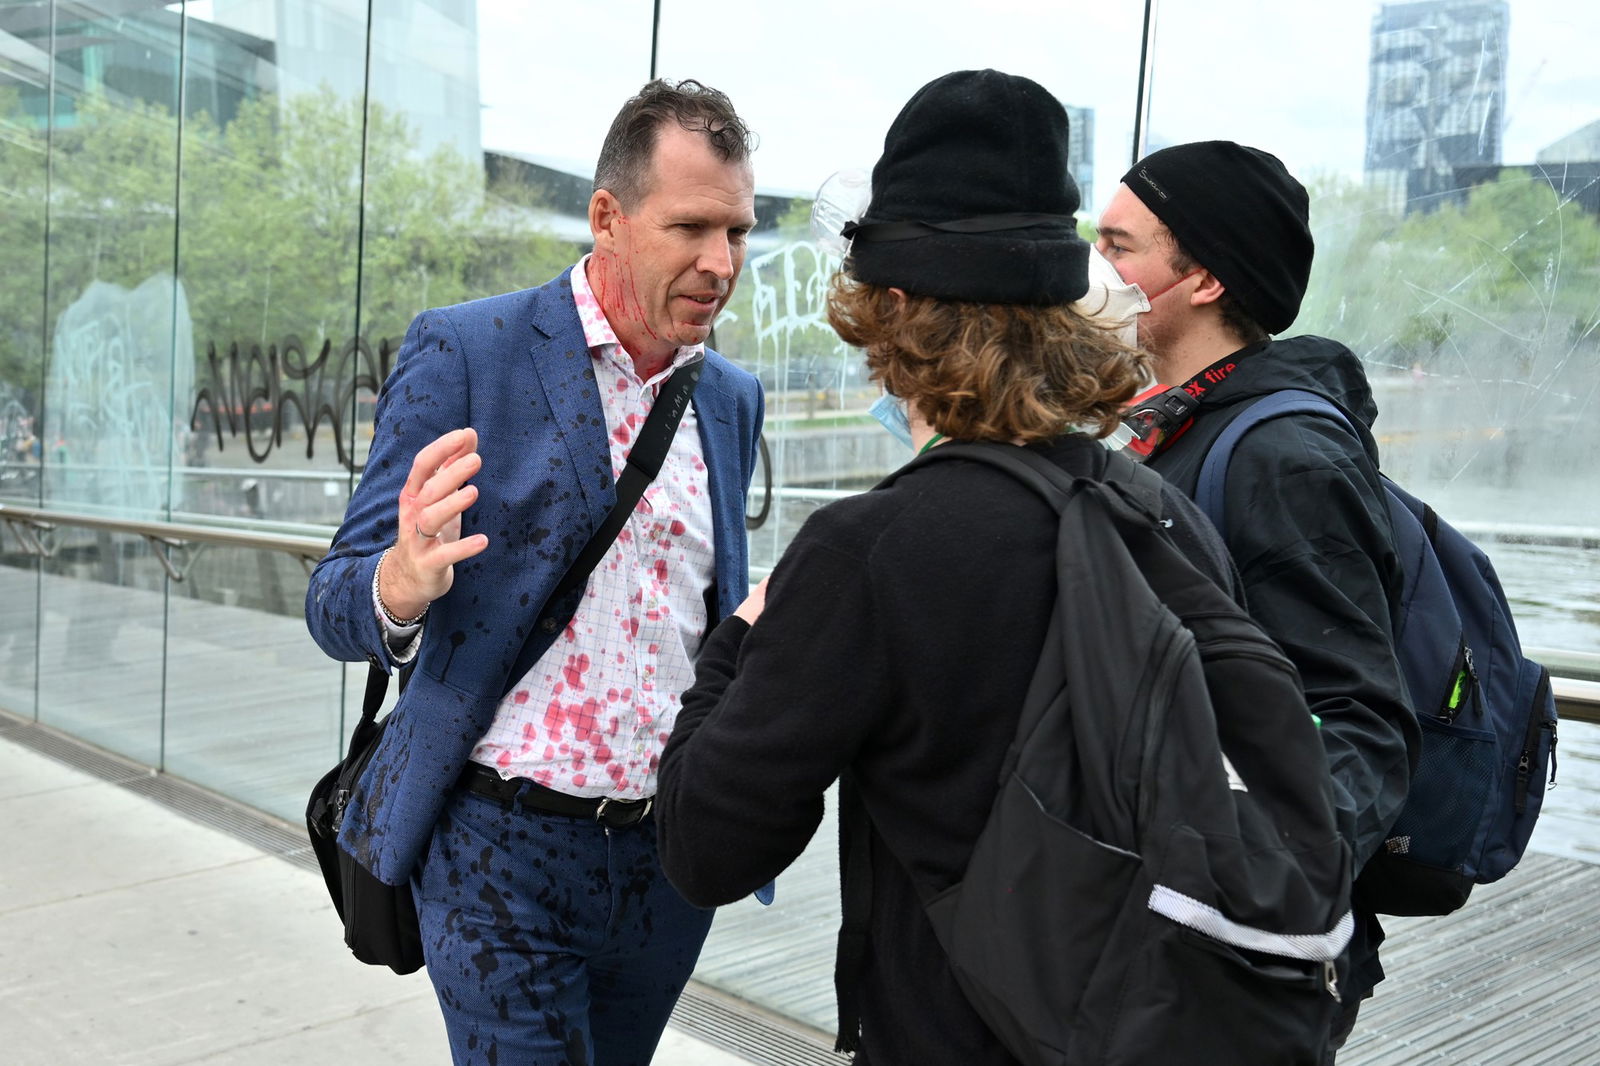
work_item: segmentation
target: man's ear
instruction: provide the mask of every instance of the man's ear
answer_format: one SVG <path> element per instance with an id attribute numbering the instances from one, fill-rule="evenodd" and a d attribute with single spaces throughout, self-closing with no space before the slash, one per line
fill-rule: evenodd
<path id="1" fill-rule="evenodd" d="M 1216 303 L 1227 289 L 1210 271 L 1202 269 L 1199 275 L 1200 283 L 1193 291 L 1190 296 L 1191 306 L 1199 306 Z"/>
<path id="2" fill-rule="evenodd" d="M 602 188 L 592 194 L 588 208 L 588 218 L 596 249 L 609 252 L 615 250 L 617 235 L 617 226 L 627 219 L 619 201 L 610 191 Z"/>

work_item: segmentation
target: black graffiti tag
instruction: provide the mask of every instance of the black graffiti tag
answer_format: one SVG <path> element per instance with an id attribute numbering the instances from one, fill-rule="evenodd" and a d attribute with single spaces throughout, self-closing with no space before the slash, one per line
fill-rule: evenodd
<path id="1" fill-rule="evenodd" d="M 219 356 L 215 342 L 208 342 L 206 356 L 208 382 L 197 390 L 188 426 L 192 431 L 214 433 L 219 450 L 224 446 L 224 424 L 229 438 L 243 437 L 248 454 L 257 463 L 264 463 L 274 448 L 281 447 L 289 410 L 293 408 L 306 432 L 306 458 L 314 458 L 317 433 L 325 421 L 329 426 L 339 463 L 348 470 L 359 472 L 353 453 L 359 401 L 374 399 L 391 368 L 395 351 L 389 338 L 380 339 L 376 354 L 362 336 L 346 342 L 335 355 L 331 339 L 324 340 L 314 359 L 308 357 L 302 341 L 292 335 L 279 344 L 241 346 L 237 341 L 228 346 L 226 357 Z"/>

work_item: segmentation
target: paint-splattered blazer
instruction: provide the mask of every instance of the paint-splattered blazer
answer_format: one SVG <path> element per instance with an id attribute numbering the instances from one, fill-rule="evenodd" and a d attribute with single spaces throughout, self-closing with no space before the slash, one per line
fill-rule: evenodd
<path id="1" fill-rule="evenodd" d="M 540 614 L 549 593 L 616 501 L 606 433 L 593 368 L 571 294 L 569 272 L 541 287 L 425 312 L 413 321 L 378 400 L 374 438 L 367 464 L 330 551 L 312 573 L 306 601 L 307 624 L 316 642 L 335 660 L 389 663 L 382 630 L 374 615 L 371 589 L 378 556 L 396 537 L 397 499 L 418 450 L 452 428 L 475 427 L 484 464 L 474 480 L 481 495 L 463 517 L 462 536 L 482 532 L 490 538 L 487 550 L 456 566 L 453 588 L 430 607 L 414 672 L 395 709 L 397 715 L 354 793 L 339 843 L 384 881 L 400 884 L 423 855 L 443 803 L 519 665 L 514 661 L 532 633 L 521 663 L 529 665 L 552 644 L 570 613 Z M 731 614 L 748 589 L 744 499 L 753 474 L 764 403 L 757 380 L 709 350 L 695 400 L 714 515 L 715 617 Z"/>

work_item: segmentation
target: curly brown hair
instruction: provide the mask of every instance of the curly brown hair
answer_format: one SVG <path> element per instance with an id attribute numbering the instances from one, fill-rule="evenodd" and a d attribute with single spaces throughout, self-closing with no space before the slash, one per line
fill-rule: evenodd
<path id="1" fill-rule="evenodd" d="M 856 281 L 841 271 L 833 278 L 828 297 L 828 320 L 844 342 L 865 350 L 871 378 L 916 409 L 937 432 L 951 439 L 1038 442 L 1075 429 L 1101 438 L 1112 431 L 1123 408 L 1149 374 L 1147 352 L 1125 345 L 1113 332 L 1069 306 L 1035 306 L 971 303 L 907 294 L 902 298 L 888 288 Z"/>

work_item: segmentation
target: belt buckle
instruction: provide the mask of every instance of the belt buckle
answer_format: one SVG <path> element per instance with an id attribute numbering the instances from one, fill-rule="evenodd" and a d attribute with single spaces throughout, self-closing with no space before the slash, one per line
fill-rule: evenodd
<path id="1" fill-rule="evenodd" d="M 653 798 L 647 798 L 642 801 L 623 801 L 608 797 L 603 797 L 596 809 L 594 815 L 595 820 L 610 828 L 624 828 L 638 823 L 651 809 Z M 613 808 L 615 804 L 616 813 L 614 817 L 610 813 Z"/>

